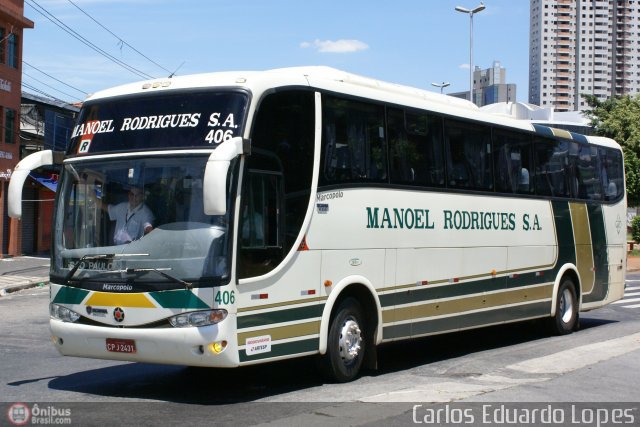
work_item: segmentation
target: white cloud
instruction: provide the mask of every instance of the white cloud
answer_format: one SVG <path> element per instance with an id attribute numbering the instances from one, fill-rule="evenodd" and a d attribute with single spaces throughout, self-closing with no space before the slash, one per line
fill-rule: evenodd
<path id="1" fill-rule="evenodd" d="M 460 69 L 464 69 L 469 70 L 470 66 L 468 63 L 463 63 L 465 64 L 460 64 L 459 67 Z"/>
<path id="2" fill-rule="evenodd" d="M 358 40 L 348 40 L 342 39 L 333 41 L 331 40 L 321 40 L 317 39 L 312 42 L 302 42 L 300 45 L 301 48 L 314 48 L 323 53 L 350 53 L 368 49 L 370 47 L 365 43 Z"/>

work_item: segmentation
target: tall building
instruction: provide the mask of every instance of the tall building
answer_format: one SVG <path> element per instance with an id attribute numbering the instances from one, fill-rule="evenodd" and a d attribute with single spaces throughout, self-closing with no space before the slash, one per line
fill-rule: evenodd
<path id="1" fill-rule="evenodd" d="M 553 107 L 558 111 L 584 110 L 587 106 L 581 94 L 594 95 L 603 100 L 617 95 L 634 94 L 640 92 L 640 1 L 634 0 L 530 0 L 529 102 L 544 107 Z"/>
<path id="2" fill-rule="evenodd" d="M 24 10 L 24 0 L 0 0 L 0 254 L 18 255 L 21 251 L 20 244 L 20 225 L 17 220 L 8 218 L 6 210 L 8 183 L 12 173 L 13 169 L 20 159 L 19 126 L 19 115 L 21 107 L 22 63 L 23 29 L 34 27 L 34 23 L 23 16 Z"/>
<path id="3" fill-rule="evenodd" d="M 484 70 L 477 66 L 475 67 L 473 77 L 473 102 L 480 107 L 491 104 L 501 102 L 516 102 L 516 84 L 506 84 L 506 69 L 501 66 L 499 61 L 494 61 L 492 67 Z M 447 95 L 469 100 L 469 91 L 463 92 L 451 93 Z"/>
<path id="4" fill-rule="evenodd" d="M 494 61 L 492 67 L 481 71 L 480 67 L 475 67 L 473 76 L 474 84 L 474 103 L 479 106 L 482 106 L 494 103 L 503 102 L 515 102 L 516 98 L 516 84 L 506 84 L 506 69 L 501 66 L 499 61 Z"/>

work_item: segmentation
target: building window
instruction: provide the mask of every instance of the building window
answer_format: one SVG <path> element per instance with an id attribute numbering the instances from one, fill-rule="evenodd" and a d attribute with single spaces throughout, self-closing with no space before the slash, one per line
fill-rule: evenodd
<path id="1" fill-rule="evenodd" d="M 0 63 L 4 64 L 6 62 L 5 45 L 4 41 L 5 39 L 5 33 L 6 33 L 5 29 L 0 27 Z"/>
<path id="2" fill-rule="evenodd" d="M 19 53 L 18 44 L 18 36 L 12 33 L 7 36 L 7 65 L 14 68 L 18 68 L 18 51 Z"/>
<path id="3" fill-rule="evenodd" d="M 15 133 L 16 125 L 16 111 L 12 109 L 6 108 L 4 118 L 4 137 L 5 143 L 15 143 L 15 139 L 16 131 Z"/>

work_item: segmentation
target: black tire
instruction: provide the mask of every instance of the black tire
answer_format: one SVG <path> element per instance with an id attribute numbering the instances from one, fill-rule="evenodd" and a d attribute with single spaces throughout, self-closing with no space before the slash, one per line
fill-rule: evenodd
<path id="1" fill-rule="evenodd" d="M 578 328 L 579 318 L 578 304 L 575 286 L 571 278 L 563 278 L 558 290 L 556 297 L 556 306 L 555 315 L 548 319 L 548 324 L 550 332 L 555 335 L 566 335 L 571 333 Z"/>
<path id="2" fill-rule="evenodd" d="M 366 344 L 365 335 L 367 331 L 361 305 L 353 298 L 349 297 L 340 302 L 331 320 L 328 333 L 327 352 L 321 359 L 321 367 L 326 378 L 331 381 L 342 383 L 351 381 L 359 375 L 364 359 Z"/>

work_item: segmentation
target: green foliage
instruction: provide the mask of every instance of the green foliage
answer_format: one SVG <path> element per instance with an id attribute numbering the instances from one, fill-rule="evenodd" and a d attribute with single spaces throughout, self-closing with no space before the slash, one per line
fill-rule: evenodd
<path id="1" fill-rule="evenodd" d="M 632 149 L 637 155 L 640 154 L 640 97 L 632 97 L 628 95 L 617 97 L 602 101 L 592 95 L 582 95 L 588 103 L 590 109 L 585 112 L 586 117 L 590 119 L 591 124 L 595 129 L 598 135 L 609 137 L 616 140 L 620 145 L 626 148 Z"/>
<path id="2" fill-rule="evenodd" d="M 627 204 L 630 206 L 640 206 L 640 160 L 635 152 L 629 149 L 624 149 L 624 157 L 625 175 L 627 194 Z"/>
<path id="3" fill-rule="evenodd" d="M 640 242 L 640 216 L 636 216 L 631 220 L 632 236 L 633 240 L 637 242 Z"/>
<path id="4" fill-rule="evenodd" d="M 640 202 L 640 96 L 631 97 L 627 95 L 600 101 L 596 96 L 582 94 L 590 108 L 583 113 L 589 120 L 597 135 L 608 137 L 614 139 L 623 147 L 625 156 L 625 174 L 628 202 L 629 206 L 637 206 Z"/>

